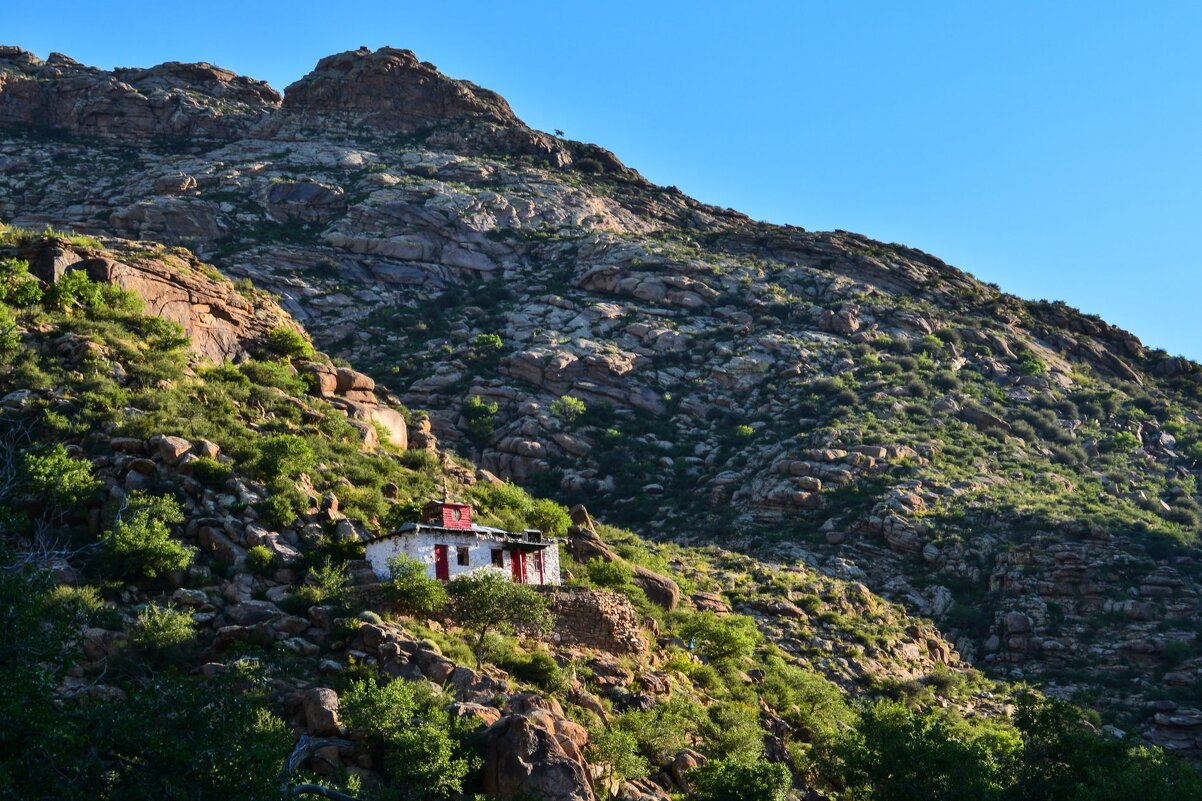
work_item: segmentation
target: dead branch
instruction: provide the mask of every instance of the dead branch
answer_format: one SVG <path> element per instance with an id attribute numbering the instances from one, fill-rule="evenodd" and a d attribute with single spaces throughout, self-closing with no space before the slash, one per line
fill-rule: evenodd
<path id="1" fill-rule="evenodd" d="M 303 734 L 286 760 L 281 772 L 282 789 L 292 795 L 318 795 L 336 801 L 361 801 L 356 797 L 312 783 L 291 784 L 290 777 L 318 750 L 327 746 L 350 747 L 354 745 L 351 741 L 338 738 L 314 738 Z"/>

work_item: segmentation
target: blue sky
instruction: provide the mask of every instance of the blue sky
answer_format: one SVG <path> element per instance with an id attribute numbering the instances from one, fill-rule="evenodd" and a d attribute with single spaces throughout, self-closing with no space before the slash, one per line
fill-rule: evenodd
<path id="1" fill-rule="evenodd" d="M 1023 297 L 1063 300 L 1135 332 L 1145 343 L 1202 360 L 1202 331 L 1194 322 L 1194 306 L 1202 296 L 1202 225 L 1202 3 L 1188 2 L 897 2 L 728 2 L 653 0 L 602 3 L 392 2 L 83 2 L 59 0 L 51 12 L 35 4 L 8 4 L 0 24 L 0 42 L 20 45 L 44 57 L 55 49 L 94 66 L 144 66 L 167 60 L 206 60 L 282 87 L 305 74 L 322 55 L 366 45 L 408 47 L 453 77 L 466 78 L 503 94 L 530 125 L 605 146 L 650 179 L 758 218 L 819 230 L 840 228 L 923 249 Z"/>

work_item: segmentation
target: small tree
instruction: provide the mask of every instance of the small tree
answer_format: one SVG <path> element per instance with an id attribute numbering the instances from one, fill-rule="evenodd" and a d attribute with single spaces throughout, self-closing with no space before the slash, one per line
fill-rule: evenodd
<path id="1" fill-rule="evenodd" d="M 703 656 L 715 661 L 747 657 L 751 655 L 762 637 L 753 619 L 743 615 L 728 615 L 720 617 L 712 612 L 705 611 L 691 614 L 682 614 L 679 629 L 681 636 L 693 641 L 696 648 Z"/>
<path id="2" fill-rule="evenodd" d="M 275 353 L 286 358 L 308 358 L 313 356 L 314 348 L 301 333 L 293 329 L 285 327 L 279 327 L 272 330 L 267 337 L 267 345 Z"/>
<path id="3" fill-rule="evenodd" d="M 79 504 L 98 489 L 100 484 L 92 475 L 92 465 L 88 460 L 71 458 L 62 444 L 56 444 L 48 452 L 26 454 L 23 467 L 24 482 L 33 495 L 51 505 L 64 509 Z"/>
<path id="4" fill-rule="evenodd" d="M 570 514 L 563 506 L 548 499 L 538 499 L 533 502 L 526 516 L 528 523 L 550 537 L 560 537 L 566 534 L 571 522 Z"/>
<path id="5" fill-rule="evenodd" d="M 302 437 L 290 434 L 278 434 L 267 437 L 261 448 L 258 463 L 260 469 L 267 479 L 296 478 L 302 473 L 312 469 L 316 463 L 316 457 L 312 446 Z"/>
<path id="6" fill-rule="evenodd" d="M 381 585 L 390 605 L 399 613 L 427 617 L 435 615 L 447 605 L 448 594 L 441 581 L 427 576 L 427 566 L 417 559 L 406 556 L 398 556 L 388 560 L 390 579 Z"/>
<path id="7" fill-rule="evenodd" d="M 586 409 L 585 403 L 581 400 L 571 396 L 565 395 L 555 400 L 551 403 L 550 410 L 553 415 L 566 423 L 572 423 L 585 413 Z"/>
<path id="8" fill-rule="evenodd" d="M 470 632 L 473 638 L 472 646 L 477 668 L 482 664 L 485 639 L 490 632 L 513 633 L 518 627 L 540 631 L 550 627 L 551 617 L 546 599 L 529 586 L 513 583 L 503 571 L 495 568 L 482 568 L 456 577 L 447 586 L 451 602 L 451 616 L 455 623 Z"/>
<path id="9" fill-rule="evenodd" d="M 788 769 L 784 764 L 761 761 L 749 762 L 733 760 L 712 760 L 686 774 L 692 790 L 692 797 L 700 801 L 785 801 L 793 783 Z"/>
<path id="10" fill-rule="evenodd" d="M 174 570 L 182 570 L 190 564 L 196 550 L 172 538 L 168 525 L 181 523 L 185 517 L 178 503 L 172 496 L 155 496 L 136 491 L 129 494 L 123 510 L 104 539 L 109 560 L 119 575 L 123 577 L 141 575 L 154 578 Z"/>

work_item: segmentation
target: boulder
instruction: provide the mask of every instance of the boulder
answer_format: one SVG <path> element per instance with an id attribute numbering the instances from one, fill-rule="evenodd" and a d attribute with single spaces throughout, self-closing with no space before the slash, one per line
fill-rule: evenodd
<path id="1" fill-rule="evenodd" d="M 327 688 L 313 688 L 306 691 L 302 696 L 306 726 L 311 735 L 321 737 L 338 736 L 341 732 L 341 724 L 338 717 L 339 699 L 337 694 L 334 690 Z"/>
<path id="2" fill-rule="evenodd" d="M 486 795 L 508 798 L 518 796 L 544 798 L 548 801 L 596 801 L 588 765 L 578 751 L 570 755 L 562 743 L 552 732 L 525 716 L 516 714 L 504 716 L 486 730 L 486 753 L 482 779 L 483 790 Z"/>

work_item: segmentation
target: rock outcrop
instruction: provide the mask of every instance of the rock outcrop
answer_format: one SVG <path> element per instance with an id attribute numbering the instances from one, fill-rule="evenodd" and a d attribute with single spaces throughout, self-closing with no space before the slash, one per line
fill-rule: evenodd
<path id="1" fill-rule="evenodd" d="M 252 299 L 240 294 L 229 280 L 217 274 L 186 251 L 146 250 L 127 242 L 112 242 L 112 248 L 101 251 L 75 246 L 64 240 L 43 240 L 33 249 L 19 254 L 30 262 L 31 273 L 49 283 L 54 283 L 70 271 L 81 270 L 94 280 L 112 284 L 137 294 L 144 302 L 146 312 L 180 324 L 191 340 L 193 351 L 215 363 L 244 358 L 252 348 L 262 348 L 270 332 L 281 327 L 296 327 L 294 322 L 277 304 L 263 296 Z"/>
<path id="2" fill-rule="evenodd" d="M 0 47 L 0 128 L 60 131 L 73 134 L 121 137 L 126 139 L 231 140 L 242 136 L 280 105 L 280 96 L 266 84 L 208 64 L 165 63 L 151 68 L 104 71 L 84 66 L 62 54 L 54 53 L 45 61 L 16 47 Z"/>

